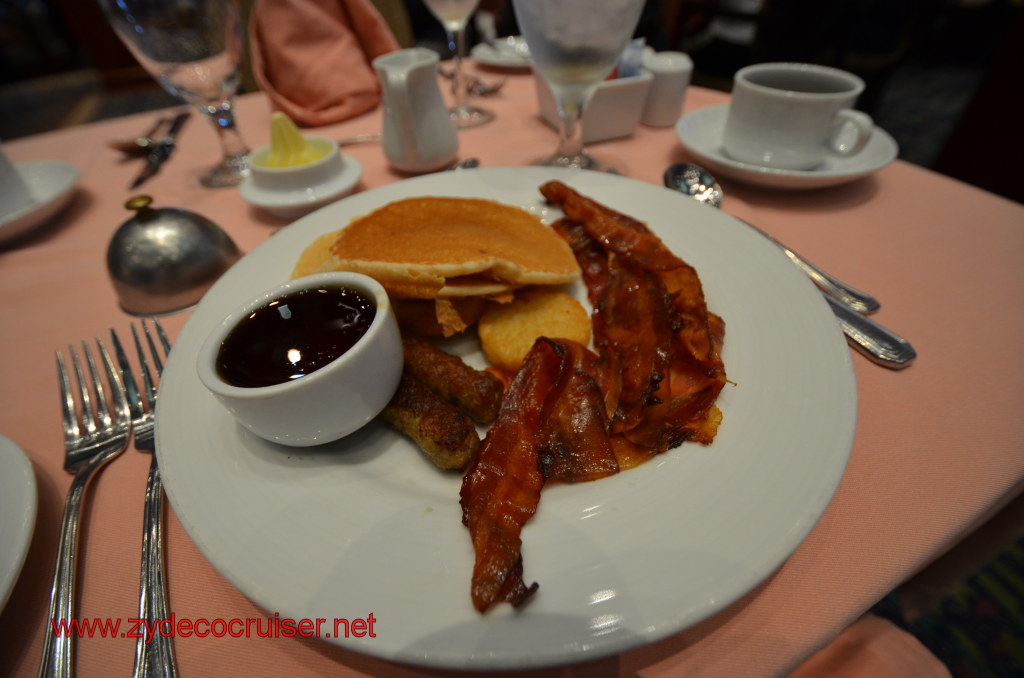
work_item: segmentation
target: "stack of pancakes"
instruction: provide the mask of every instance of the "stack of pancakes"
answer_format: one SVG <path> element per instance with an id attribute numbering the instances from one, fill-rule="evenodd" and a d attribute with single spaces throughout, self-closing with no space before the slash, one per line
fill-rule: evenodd
<path id="1" fill-rule="evenodd" d="M 581 274 L 569 245 L 537 217 L 524 210 L 488 200 L 420 196 L 390 203 L 367 215 L 353 220 L 348 226 L 318 238 L 303 253 L 293 271 L 293 278 L 318 272 L 335 271 L 356 271 L 377 279 L 391 295 L 400 323 L 422 334 L 452 336 L 472 324 L 482 311 L 486 300 L 509 301 L 515 290 L 527 285 L 559 285 L 577 280 Z"/>

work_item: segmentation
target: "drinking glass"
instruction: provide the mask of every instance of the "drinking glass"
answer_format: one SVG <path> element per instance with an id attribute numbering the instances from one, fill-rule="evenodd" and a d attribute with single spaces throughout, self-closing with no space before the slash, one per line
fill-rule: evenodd
<path id="1" fill-rule="evenodd" d="M 513 6 L 520 30 L 529 48 L 534 67 L 550 86 L 556 98 L 561 122 L 559 145 L 555 154 L 540 161 L 541 165 L 601 170 L 612 169 L 585 152 L 582 137 L 582 116 L 585 105 L 598 85 L 613 69 L 636 28 L 645 0 L 513 0 Z"/>
<path id="2" fill-rule="evenodd" d="M 197 107 L 212 123 L 218 135 L 223 156 L 220 163 L 201 176 L 200 183 L 207 187 L 237 186 L 248 173 L 246 157 L 249 151 L 236 126 L 233 108 L 234 97 L 240 85 L 240 67 L 243 51 L 242 24 L 235 0 L 98 0 L 117 35 L 150 75 L 170 93 Z"/>
<path id="3" fill-rule="evenodd" d="M 456 127 L 461 128 L 477 126 L 492 121 L 494 112 L 473 106 L 468 103 L 468 93 L 466 80 L 462 67 L 462 60 L 465 55 L 465 34 L 468 21 L 481 0 L 424 0 L 429 10 L 442 25 L 446 33 L 449 46 L 453 53 L 452 95 L 454 104 L 449 112 Z"/>

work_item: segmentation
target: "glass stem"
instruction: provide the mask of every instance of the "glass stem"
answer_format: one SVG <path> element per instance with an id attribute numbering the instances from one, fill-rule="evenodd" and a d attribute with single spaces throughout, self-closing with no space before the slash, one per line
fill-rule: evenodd
<path id="1" fill-rule="evenodd" d="M 557 154 L 559 165 L 581 167 L 585 167 L 587 163 L 585 159 L 581 118 L 585 101 L 585 96 L 562 95 L 558 99 L 558 111 L 562 123 Z"/>
<path id="2" fill-rule="evenodd" d="M 200 107 L 213 124 L 218 136 L 224 156 L 225 164 L 231 165 L 244 163 L 245 156 L 249 153 L 249 149 L 237 128 L 233 110 L 233 102 L 229 99 L 217 105 L 205 105 Z"/>
<path id="3" fill-rule="evenodd" d="M 453 32 L 447 32 L 449 44 L 453 52 L 452 63 L 452 84 L 451 88 L 453 100 L 453 108 L 459 110 L 465 108 L 467 103 L 467 94 L 466 79 L 462 67 L 462 61 L 465 44 L 465 27 Z"/>

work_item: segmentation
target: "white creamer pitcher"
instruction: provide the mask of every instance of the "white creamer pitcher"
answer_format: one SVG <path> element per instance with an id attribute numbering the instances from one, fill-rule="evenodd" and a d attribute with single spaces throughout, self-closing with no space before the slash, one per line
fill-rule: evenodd
<path id="1" fill-rule="evenodd" d="M 383 108 L 382 142 L 385 155 L 392 167 L 401 171 L 413 173 L 437 170 L 452 162 L 457 155 L 458 143 L 456 132 L 439 90 L 437 79 L 438 54 L 422 47 L 396 51 L 376 58 L 372 63 L 382 86 Z"/>

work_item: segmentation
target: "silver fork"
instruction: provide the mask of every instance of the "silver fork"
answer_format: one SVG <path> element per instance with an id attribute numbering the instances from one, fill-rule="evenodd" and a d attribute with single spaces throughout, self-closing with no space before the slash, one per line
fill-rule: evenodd
<path id="1" fill-rule="evenodd" d="M 74 634 L 65 629 L 58 635 L 57 624 L 69 624 L 74 617 L 75 581 L 81 506 L 87 486 L 96 472 L 126 449 L 131 431 L 131 418 L 124 387 L 103 343 L 97 338 L 96 343 L 109 384 L 111 409 L 108 405 L 107 394 L 87 343 L 82 341 L 82 350 L 90 376 L 87 384 L 75 347 L 69 347 L 70 360 L 77 384 L 78 403 L 61 352 L 56 352 L 65 442 L 64 470 L 75 474 L 65 502 L 50 600 L 49 612 L 38 675 L 42 678 L 51 676 L 70 677 L 74 672 Z"/>
<path id="2" fill-rule="evenodd" d="M 139 619 L 146 620 L 145 631 L 137 638 L 134 671 L 135 677 L 162 676 L 177 676 L 176 663 L 172 638 L 161 633 L 152 634 L 155 625 L 169 618 L 166 594 L 163 547 L 163 487 L 155 454 L 154 425 L 154 414 L 157 392 L 138 330 L 133 322 L 131 329 L 140 368 L 141 391 L 133 375 L 131 365 L 116 333 L 111 329 L 111 339 L 126 389 L 133 422 L 135 447 L 152 455 L 145 495 L 140 583 Z M 143 331 L 157 376 L 162 373 L 163 361 L 146 320 L 142 320 Z M 170 351 L 170 343 L 161 325 L 154 317 L 152 321 L 165 359 Z"/>

